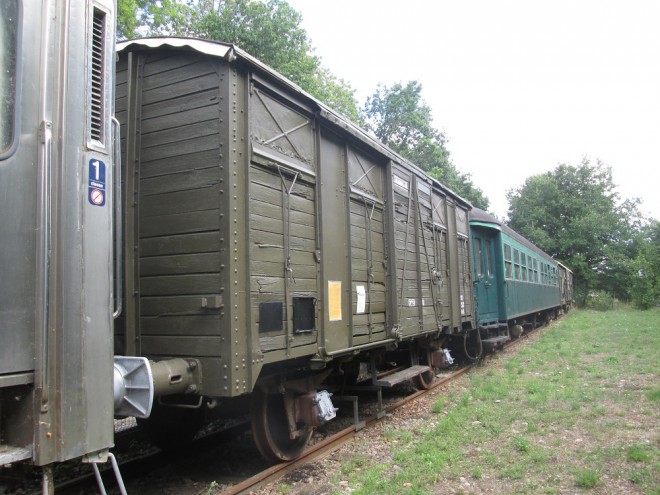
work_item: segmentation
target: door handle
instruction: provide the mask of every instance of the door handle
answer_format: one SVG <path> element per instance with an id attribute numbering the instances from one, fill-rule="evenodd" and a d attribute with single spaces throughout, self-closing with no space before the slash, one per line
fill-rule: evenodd
<path id="1" fill-rule="evenodd" d="M 114 195 L 113 202 L 114 209 L 112 217 L 115 229 L 115 284 L 114 299 L 115 310 L 113 313 L 114 320 L 119 317 L 123 310 L 123 258 L 122 254 L 123 242 L 122 219 L 122 205 L 121 182 L 122 175 L 121 170 L 120 128 L 119 121 L 114 117 L 112 118 L 113 130 L 113 163 L 114 167 L 113 182 Z"/>

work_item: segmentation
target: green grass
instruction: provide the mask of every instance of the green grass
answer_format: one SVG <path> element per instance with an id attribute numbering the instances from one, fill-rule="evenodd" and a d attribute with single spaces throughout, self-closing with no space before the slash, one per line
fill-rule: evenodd
<path id="1" fill-rule="evenodd" d="M 630 446 L 627 450 L 627 460 L 635 462 L 647 462 L 651 460 L 651 449 L 649 445 L 642 444 L 640 445 L 636 445 Z"/>
<path id="2" fill-rule="evenodd" d="M 434 414 L 439 414 L 443 412 L 445 406 L 445 402 L 443 398 L 442 397 L 438 399 L 434 402 L 434 403 L 431 410 Z"/>
<path id="3" fill-rule="evenodd" d="M 427 429 L 413 431 L 385 429 L 383 441 L 390 442 L 392 461 L 373 465 L 373 461 L 357 461 L 362 469 L 355 471 L 356 459 L 348 460 L 342 470 L 348 477 L 353 494 L 428 494 L 439 481 L 454 491 L 479 492 L 489 486 L 489 480 L 497 480 L 506 487 L 506 493 L 551 493 L 587 491 L 600 486 L 609 493 L 607 483 L 633 482 L 645 493 L 656 493 L 660 482 L 660 452 L 657 434 L 659 412 L 660 310 L 643 312 L 624 309 L 608 312 L 576 311 L 541 334 L 531 346 L 523 347 L 509 357 L 499 355 L 462 378 L 461 392 L 439 393 L 430 409 Z M 469 480 L 472 488 L 464 489 L 459 479 Z"/>
<path id="4" fill-rule="evenodd" d="M 600 474 L 596 471 L 592 469 L 585 468 L 577 471 L 575 477 L 575 486 L 582 488 L 593 488 L 601 484 L 602 482 Z"/>

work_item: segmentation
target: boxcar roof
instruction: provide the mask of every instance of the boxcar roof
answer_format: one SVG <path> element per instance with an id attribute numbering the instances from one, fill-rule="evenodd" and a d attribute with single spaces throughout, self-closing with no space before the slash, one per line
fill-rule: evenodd
<path id="1" fill-rule="evenodd" d="M 221 58 L 231 63 L 238 59 L 276 79 L 287 87 L 307 100 L 317 109 L 319 116 L 370 147 L 382 155 L 400 163 L 404 163 L 422 175 L 428 177 L 431 181 L 468 208 L 472 207 L 471 203 L 447 187 L 431 177 L 414 164 L 392 150 L 345 117 L 329 107 L 305 91 L 300 87 L 273 69 L 235 45 L 217 41 L 212 41 L 193 38 L 171 37 L 154 37 L 152 38 L 142 38 L 120 42 L 116 44 L 118 52 L 167 47 L 185 50 L 192 50 L 210 56 Z"/>
<path id="2" fill-rule="evenodd" d="M 572 274 L 573 273 L 572 270 L 567 267 L 567 266 L 560 262 L 557 262 L 558 265 L 568 272 Z"/>
<path id="3" fill-rule="evenodd" d="M 498 230 L 504 233 L 517 241 L 524 246 L 527 247 L 548 260 L 554 263 L 558 263 L 557 261 L 534 244 L 499 220 L 494 216 L 485 211 L 478 208 L 473 208 L 469 214 L 470 225 L 480 225 Z"/>

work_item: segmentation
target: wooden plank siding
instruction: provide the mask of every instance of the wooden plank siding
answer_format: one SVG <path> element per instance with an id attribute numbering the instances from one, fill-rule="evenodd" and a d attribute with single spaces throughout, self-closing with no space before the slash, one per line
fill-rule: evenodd
<path id="1" fill-rule="evenodd" d="M 142 354 L 155 358 L 159 356 L 190 356 L 211 357 L 220 355 L 221 343 L 220 329 L 221 259 L 221 237 L 223 181 L 221 169 L 222 137 L 218 63 L 202 56 L 162 51 L 143 55 L 141 78 L 137 83 L 140 91 L 139 136 L 129 137 L 140 141 L 136 167 L 138 206 L 135 210 L 138 228 L 138 247 L 135 267 L 139 277 L 139 333 Z M 125 101 L 129 83 L 123 72 L 117 90 L 120 101 Z"/>
<path id="2" fill-rule="evenodd" d="M 156 360 L 177 356 L 199 358 L 204 375 L 203 395 L 229 397 L 252 391 L 258 378 L 283 372 L 289 365 L 332 366 L 331 360 L 347 358 L 369 349 L 388 351 L 384 341 L 401 350 L 417 345 L 412 339 L 422 334 L 442 340 L 472 314 L 467 242 L 457 240 L 458 233 L 467 235 L 467 204 L 316 101 L 233 49 L 225 56 L 163 46 L 120 51 L 116 91 L 116 112 L 126 135 L 122 135 L 123 184 L 125 205 L 126 319 L 118 324 L 118 346 L 134 337 L 131 352 Z"/>
<path id="3" fill-rule="evenodd" d="M 452 291 L 449 281 L 451 274 L 447 240 L 447 220 L 442 197 L 432 187 L 429 183 L 396 166 L 393 170 L 394 228 L 395 260 L 399 325 L 404 335 L 410 336 L 415 334 L 431 332 L 451 326 L 451 310 Z"/>
<path id="4" fill-rule="evenodd" d="M 290 349 L 316 343 L 318 332 L 318 322 L 314 313 L 315 324 L 313 331 L 303 333 L 294 328 L 293 300 L 300 297 L 316 300 L 318 291 L 318 261 L 314 254 L 317 248 L 317 234 L 315 177 L 306 170 L 313 171 L 313 135 L 311 131 L 311 120 L 296 109 L 283 103 L 266 92 L 254 90 L 251 100 L 251 120 L 253 144 L 252 162 L 249 168 L 249 266 L 251 319 L 257 325 L 260 350 L 265 353 Z M 260 307 L 263 303 L 282 303 L 282 320 L 280 329 L 268 330 L 261 328 Z M 263 158 L 265 148 L 270 158 Z"/>
<path id="5" fill-rule="evenodd" d="M 387 255 L 385 217 L 385 189 L 384 184 L 385 164 L 349 145 L 346 150 L 346 165 L 350 194 L 348 202 L 350 249 L 350 266 L 352 298 L 351 303 L 352 333 L 352 345 L 358 345 L 374 342 L 387 338 L 387 285 L 386 263 Z M 362 308 L 358 304 L 358 288 L 365 293 Z"/>

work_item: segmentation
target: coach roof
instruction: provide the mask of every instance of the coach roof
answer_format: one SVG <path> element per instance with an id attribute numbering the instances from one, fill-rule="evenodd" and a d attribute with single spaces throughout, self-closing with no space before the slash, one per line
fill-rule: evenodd
<path id="1" fill-rule="evenodd" d="M 502 222 L 494 216 L 487 212 L 478 208 L 473 208 L 469 214 L 470 226 L 482 226 L 495 229 L 500 231 L 519 242 L 519 243 L 535 252 L 553 263 L 558 263 L 555 259 L 521 235 Z"/>

